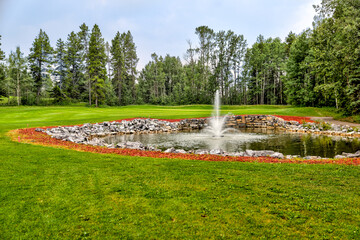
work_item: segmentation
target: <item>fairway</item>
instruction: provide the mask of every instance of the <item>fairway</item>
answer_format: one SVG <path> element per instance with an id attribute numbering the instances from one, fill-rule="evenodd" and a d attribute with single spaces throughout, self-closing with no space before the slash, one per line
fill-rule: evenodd
<path id="1" fill-rule="evenodd" d="M 0 239 L 200 239 L 299 239 L 304 238 L 327 239 L 360 239 L 360 179 L 360 168 L 355 166 L 251 163 L 231 162 L 211 162 L 175 159 L 161 159 L 142 157 L 128 157 L 111 154 L 97 154 L 12 142 L 6 134 L 10 130 L 19 128 L 66 125 L 101 122 L 136 117 L 146 117 L 167 119 L 176 118 L 209 117 L 213 107 L 209 105 L 175 106 L 144 106 L 88 108 L 82 106 L 48 107 L 0 107 Z M 222 114 L 271 114 L 297 116 L 335 116 L 331 108 L 324 109 L 269 105 L 265 106 L 222 106 Z"/>

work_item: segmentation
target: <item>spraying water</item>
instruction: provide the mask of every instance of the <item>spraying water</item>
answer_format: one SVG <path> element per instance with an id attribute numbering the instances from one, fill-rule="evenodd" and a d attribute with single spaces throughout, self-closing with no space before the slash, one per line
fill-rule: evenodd
<path id="1" fill-rule="evenodd" d="M 227 116 L 227 115 L 223 117 L 221 116 L 220 115 L 220 105 L 221 107 L 220 94 L 218 89 L 215 93 L 214 102 L 214 107 L 212 115 L 212 117 L 209 121 L 209 125 L 206 129 L 207 132 L 211 133 L 213 137 L 222 137 L 224 136 L 223 134 L 229 129 L 224 129 L 225 123 Z"/>

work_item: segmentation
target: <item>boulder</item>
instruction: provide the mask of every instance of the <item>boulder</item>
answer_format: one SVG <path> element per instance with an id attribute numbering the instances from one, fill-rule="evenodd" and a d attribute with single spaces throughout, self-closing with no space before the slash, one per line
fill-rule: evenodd
<path id="1" fill-rule="evenodd" d="M 220 155 L 224 154 L 224 151 L 221 149 L 214 149 L 210 150 L 209 154 L 216 155 Z"/>
<path id="2" fill-rule="evenodd" d="M 165 150 L 164 152 L 167 153 L 175 153 L 176 149 L 172 147 L 170 148 Z"/>
<path id="3" fill-rule="evenodd" d="M 282 159 L 284 158 L 284 155 L 282 153 L 276 152 L 272 154 L 268 157 L 270 157 Z"/>
<path id="4" fill-rule="evenodd" d="M 197 151 L 196 149 L 194 153 L 197 154 L 209 154 L 209 151 L 207 150 L 202 149 L 198 149 Z"/>

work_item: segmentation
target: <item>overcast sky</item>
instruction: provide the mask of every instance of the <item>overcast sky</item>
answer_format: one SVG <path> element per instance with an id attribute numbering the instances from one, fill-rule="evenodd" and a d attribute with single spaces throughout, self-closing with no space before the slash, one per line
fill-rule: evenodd
<path id="1" fill-rule="evenodd" d="M 223 30 L 231 30 L 238 34 L 243 34 L 249 45 L 255 42 L 258 35 L 262 34 L 266 37 L 279 37 L 283 40 L 290 31 L 297 33 L 312 26 L 312 22 L 315 12 L 312 5 L 319 4 L 321 0 L 46 0 L 0 0 L 0 30 L 2 49 L 8 54 L 18 46 L 27 54 L 35 37 L 38 35 L 40 28 L 44 30 L 50 38 L 53 48 L 58 38 L 67 39 L 67 35 L 72 31 L 78 31 L 81 24 L 85 22 L 91 29 L 94 24 L 98 24 L 105 40 L 110 42 L 115 35 L 117 31 L 123 32 L 130 30 L 134 38 L 140 60 L 137 68 L 142 68 L 151 58 L 151 53 L 155 52 L 159 55 L 169 54 L 173 56 L 178 56 L 182 58 L 188 46 L 186 40 L 191 40 L 196 46 L 197 42 L 195 28 L 204 24 L 216 31 Z"/>

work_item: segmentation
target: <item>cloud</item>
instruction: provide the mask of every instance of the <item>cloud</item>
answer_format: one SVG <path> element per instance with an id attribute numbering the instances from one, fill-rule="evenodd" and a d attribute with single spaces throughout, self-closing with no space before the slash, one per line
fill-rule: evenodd
<path id="1" fill-rule="evenodd" d="M 292 31 L 296 33 L 299 33 L 308 28 L 312 28 L 313 17 L 314 17 L 316 13 L 312 5 L 316 5 L 321 3 L 321 0 L 313 0 L 311 1 L 307 1 L 302 5 L 301 5 L 295 13 L 295 21 L 291 26 Z"/>

